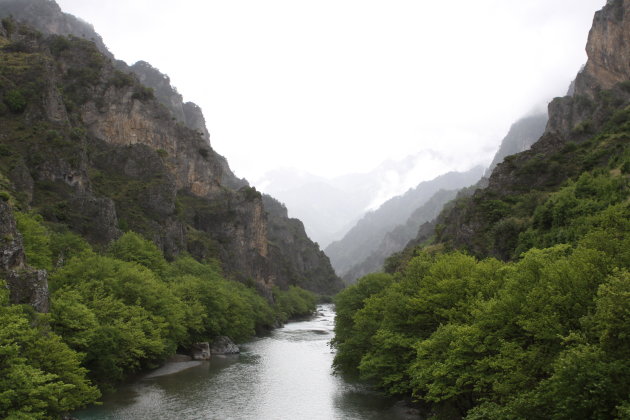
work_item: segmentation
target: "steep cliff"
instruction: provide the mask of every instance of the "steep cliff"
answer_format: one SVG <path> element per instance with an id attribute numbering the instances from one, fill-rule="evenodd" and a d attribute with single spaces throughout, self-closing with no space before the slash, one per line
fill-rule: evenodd
<path id="1" fill-rule="evenodd" d="M 9 19 L 3 19 L 4 37 L 0 40 L 2 81 L 0 91 L 2 127 L 0 137 L 4 152 L 0 158 L 0 170 L 10 178 L 13 191 L 22 205 L 38 211 L 51 223 L 67 225 L 96 244 L 106 244 L 127 230 L 134 230 L 153 240 L 169 259 L 186 251 L 200 259 L 215 258 L 222 261 L 226 273 L 236 279 L 255 283 L 268 297 L 272 284 L 299 284 L 306 274 L 299 271 L 272 273 L 276 258 L 300 260 L 299 252 L 281 256 L 269 253 L 268 219 L 260 194 L 233 175 L 225 159 L 212 149 L 200 109 L 195 104 L 184 104 L 163 75 L 148 65 L 136 65 L 136 72 L 144 74 L 159 90 L 143 85 L 134 74 L 121 70 L 125 67 L 100 51 L 94 43 L 77 37 L 49 36 Z M 52 21 L 80 22 L 63 14 L 47 0 L 25 2 L 29 7 L 42 2 L 51 7 Z M 16 2 L 0 2 L 0 14 L 8 14 L 6 6 L 16 15 Z M 59 27 L 42 18 L 34 21 L 51 31 Z M 292 223 L 286 216 L 276 223 Z M 162 102 L 174 97 L 168 107 Z M 33 11 L 27 7 L 22 13 L 27 15 Z M 320 263 L 330 266 L 326 259 L 320 259 Z M 182 112 L 173 115 L 173 107 Z"/>
<path id="2" fill-rule="evenodd" d="M 343 285 L 328 262 L 329 260 L 319 246 L 311 241 L 305 232 L 303 223 L 297 219 L 288 219 L 286 207 L 270 196 L 263 194 L 263 202 L 268 216 L 269 252 L 272 257 L 271 270 L 279 286 L 299 285 L 304 288 L 326 295 L 332 295 L 342 289 Z"/>

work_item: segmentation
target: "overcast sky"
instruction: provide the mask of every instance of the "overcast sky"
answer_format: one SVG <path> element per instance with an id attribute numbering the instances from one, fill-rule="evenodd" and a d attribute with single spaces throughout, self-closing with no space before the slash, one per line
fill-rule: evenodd
<path id="1" fill-rule="evenodd" d="M 586 58 L 584 48 L 594 12 L 604 6 L 605 0 L 263 0 L 106 0 L 56 0 L 64 10 L 92 23 L 114 55 L 130 64 L 144 59 L 165 73 L 187 101 L 193 101 L 203 108 L 214 149 L 227 158 L 236 175 L 253 180 L 276 167 L 295 167 L 324 177 L 370 170 L 386 159 L 398 159 L 427 150 L 448 156 L 453 169 L 465 169 L 479 162 L 487 164 L 513 121 L 537 108 L 541 109 L 551 97 L 562 95 Z"/>

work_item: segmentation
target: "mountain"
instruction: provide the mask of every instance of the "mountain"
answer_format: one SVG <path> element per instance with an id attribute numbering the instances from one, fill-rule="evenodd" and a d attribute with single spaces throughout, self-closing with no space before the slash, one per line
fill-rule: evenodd
<path id="1" fill-rule="evenodd" d="M 622 156 L 628 140 L 621 134 L 615 137 L 606 133 L 619 129 L 623 134 L 623 124 L 627 115 L 626 105 L 630 96 L 627 82 L 630 78 L 630 36 L 625 14 L 629 13 L 626 1 L 609 1 L 606 7 L 596 14 L 587 44 L 588 61 L 573 83 L 572 95 L 554 99 L 548 106 L 549 120 L 542 136 L 529 150 L 510 156 L 496 166 L 489 179 L 487 188 L 479 190 L 470 197 L 459 202 L 457 207 L 440 216 L 437 242 L 459 249 L 466 249 L 474 255 L 493 256 L 503 259 L 517 258 L 526 245 L 521 243 L 527 235 L 533 235 L 537 227 L 534 210 L 549 199 L 550 194 L 566 182 L 593 168 L 606 165 L 611 157 Z M 538 243 L 537 238 L 531 238 L 532 243 Z"/>
<path id="2" fill-rule="evenodd" d="M 400 160 L 386 160 L 368 172 L 352 173 L 330 178 L 316 176 L 300 170 L 289 168 L 279 169 L 269 172 L 255 182 L 261 190 L 277 198 L 286 205 L 291 215 L 303 221 L 308 235 L 324 247 L 344 236 L 366 212 L 377 208 L 386 201 L 416 186 L 419 182 L 433 178 L 433 174 L 447 171 L 452 165 L 448 157 L 432 151 L 423 151 L 406 157 Z"/>
<path id="3" fill-rule="evenodd" d="M 390 394 L 415 399 L 422 418 L 485 419 L 525 418 L 530 419 L 610 419 L 627 417 L 630 391 L 630 357 L 628 335 L 630 328 L 630 80 L 630 0 L 610 0 L 595 15 L 587 43 L 588 63 L 578 74 L 568 96 L 553 99 L 548 108 L 549 119 L 543 134 L 529 149 L 507 157 L 494 168 L 485 186 L 460 191 L 433 222 L 423 224 L 409 247 L 387 260 L 384 273 L 369 274 L 336 296 L 335 369 L 356 374 Z"/>
<path id="4" fill-rule="evenodd" d="M 267 296 L 274 285 L 285 287 L 309 278 L 319 263 L 323 265 L 322 273 L 333 273 L 324 254 L 309 255 L 309 265 L 304 265 L 302 256 L 291 245 L 297 241 L 306 241 L 313 247 L 300 225 L 271 209 L 266 208 L 261 195 L 245 181 L 234 176 L 226 160 L 212 149 L 202 113 L 196 105 L 184 102 L 167 77 L 147 63 L 140 62 L 130 67 L 114 58 L 90 25 L 61 11 L 53 0 L 1 0 L 0 17 L 11 15 L 32 25 L 43 34 L 5 19 L 3 97 L 9 108 L 2 112 L 1 141 L 8 151 L 0 168 L 21 198 L 21 205 L 41 213 L 47 221 L 68 226 L 94 243 L 104 245 L 119 237 L 123 231 L 133 230 L 154 241 L 169 259 L 187 252 L 200 259 L 218 258 L 229 276 L 244 281 L 254 281 Z M 324 280 L 321 273 L 315 282 L 322 287 L 312 291 L 330 293 L 338 289 L 340 280 L 333 274 Z M 286 224 L 287 233 L 271 238 L 269 226 L 270 212 L 276 225 Z M 270 242 L 274 242 L 274 252 L 270 252 Z"/>
<path id="5" fill-rule="evenodd" d="M 419 228 L 426 223 L 430 223 L 425 230 L 440 213 L 445 204 L 457 197 L 458 190 L 441 190 L 437 192 L 424 204 L 414 211 L 404 224 L 400 224 L 386 234 L 376 249 L 364 260 L 356 263 L 342 276 L 347 284 L 351 284 L 359 278 L 369 273 L 381 270 L 387 257 L 404 249 L 409 243 L 417 237 Z M 487 174 L 491 173 L 493 168 L 507 156 L 526 150 L 541 136 L 544 131 L 547 120 L 547 114 L 539 114 L 522 118 L 513 124 L 507 134 L 502 140 L 490 166 L 486 171 Z M 476 187 L 481 188 L 486 181 L 479 183 Z"/>
<path id="6" fill-rule="evenodd" d="M 303 223 L 298 219 L 293 218 L 289 219 L 286 207 L 272 197 L 265 194 L 262 199 L 268 216 L 269 253 L 271 257 L 272 271 L 276 278 L 275 283 L 285 288 L 291 285 L 297 285 L 308 290 L 315 290 L 322 294 L 332 295 L 339 291 L 343 286 L 342 282 L 336 275 L 330 264 L 323 264 L 329 260 L 320 248 L 309 239 L 305 232 Z"/>
<path id="7" fill-rule="evenodd" d="M 325 250 L 336 272 L 345 277 L 348 272 L 356 263 L 366 260 L 379 246 L 385 235 L 397 226 L 401 220 L 407 220 L 416 209 L 423 205 L 437 192 L 441 190 L 453 190 L 474 184 L 483 174 L 483 168 L 479 166 L 463 173 L 453 171 L 429 181 L 422 182 L 402 195 L 388 200 L 377 209 L 366 214 L 341 240 L 331 243 Z"/>
<path id="8" fill-rule="evenodd" d="M 381 271 L 383 264 L 387 257 L 402 250 L 411 240 L 415 238 L 421 225 L 431 221 L 440 213 L 444 205 L 456 197 L 457 190 L 439 190 L 428 200 L 414 211 L 404 224 L 398 225 L 387 233 L 383 238 L 378 245 L 366 259 L 354 265 L 343 275 L 343 279 L 346 284 L 352 284 L 358 279 L 370 273 Z"/>
<path id="9" fill-rule="evenodd" d="M 257 184 L 261 185 L 262 190 L 277 198 L 287 206 L 291 215 L 303 221 L 307 232 L 310 237 L 323 247 L 343 232 L 347 225 L 355 221 L 362 215 L 371 199 L 370 191 L 353 190 L 331 180 L 316 176 L 292 169 L 279 169 L 267 173 Z"/>

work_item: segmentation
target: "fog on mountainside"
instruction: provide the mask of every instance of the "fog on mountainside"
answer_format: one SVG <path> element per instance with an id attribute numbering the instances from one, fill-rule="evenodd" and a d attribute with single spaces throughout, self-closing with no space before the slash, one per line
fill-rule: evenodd
<path id="1" fill-rule="evenodd" d="M 425 150 L 396 161 L 388 160 L 367 173 L 353 173 L 330 178 L 318 176 L 292 168 L 284 168 L 268 172 L 263 178 L 253 181 L 257 188 L 277 198 L 287 206 L 290 216 L 303 220 L 307 234 L 323 248 L 332 242 L 340 239 L 369 211 L 378 209 L 384 202 L 415 187 L 421 182 L 429 180 L 440 174 L 453 170 L 465 170 L 469 168 L 465 162 L 458 162 L 449 157 L 430 150 Z"/>
<path id="2" fill-rule="evenodd" d="M 377 249 L 386 234 L 399 224 L 404 223 L 415 210 L 424 204 L 439 190 L 450 190 L 462 188 L 474 184 L 482 177 L 484 170 L 480 165 L 466 172 L 450 172 L 439 176 L 429 181 L 422 182 L 402 195 L 393 198 L 384 203 L 377 209 L 366 214 L 342 239 L 330 244 L 325 251 L 338 275 L 343 277 L 351 267 L 369 257 L 372 252 Z"/>
<path id="3" fill-rule="evenodd" d="M 497 165 L 503 161 L 505 157 L 527 150 L 541 137 L 544 132 L 548 119 L 547 112 L 524 117 L 513 124 L 505 138 L 502 141 L 499 148 L 494 157 L 485 175 L 490 175 L 492 171 Z"/>

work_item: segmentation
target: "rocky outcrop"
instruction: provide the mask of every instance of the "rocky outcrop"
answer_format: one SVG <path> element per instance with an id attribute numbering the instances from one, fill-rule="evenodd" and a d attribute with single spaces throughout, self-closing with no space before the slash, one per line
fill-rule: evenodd
<path id="1" fill-rule="evenodd" d="M 240 353 L 240 349 L 229 337 L 225 336 L 219 336 L 214 339 L 210 348 L 210 353 L 213 355 L 221 355 L 236 354 Z"/>
<path id="2" fill-rule="evenodd" d="M 602 106 L 602 92 L 606 90 L 618 89 L 618 85 L 627 82 L 630 71 L 630 0 L 611 0 L 595 15 L 586 46 L 588 61 L 580 71 L 565 97 L 554 99 L 549 105 L 549 122 L 546 129 L 545 144 L 565 142 L 567 138 L 584 139 L 601 125 L 607 116 L 606 110 Z"/>
<path id="3" fill-rule="evenodd" d="M 11 208 L 7 202 L 0 199 L 0 270 L 6 272 L 10 270 L 21 269 L 25 267 L 25 258 L 21 234 L 17 230 L 16 223 Z"/>
<path id="4" fill-rule="evenodd" d="M 211 360 L 211 353 L 210 346 L 208 342 L 199 342 L 193 344 L 191 349 L 192 359 L 195 360 Z"/>
<path id="5" fill-rule="evenodd" d="M 17 229 L 11 208 L 8 203 L 0 199 L 0 277 L 4 277 L 9 291 L 10 302 L 16 304 L 31 304 L 37 312 L 48 312 L 49 306 L 49 298 L 47 276 L 46 270 L 34 270 L 27 265 L 21 236 Z"/>
<path id="6" fill-rule="evenodd" d="M 627 81 L 630 73 L 630 0 L 608 0 L 604 8 L 596 13 L 593 21 L 593 25 L 590 31 L 586 48 L 588 60 L 584 68 L 578 75 L 575 82 L 575 95 L 583 95 L 594 98 L 601 89 L 607 90 L 612 88 L 617 84 Z"/>
<path id="7" fill-rule="evenodd" d="M 210 136 L 207 130 L 204 116 L 200 107 L 191 102 L 184 103 L 182 95 L 178 93 L 177 89 L 171 85 L 170 79 L 167 75 L 162 73 L 145 61 L 138 61 L 129 68 L 138 78 L 140 82 L 144 85 L 152 88 L 158 101 L 164 105 L 178 121 L 183 123 L 200 134 L 209 142 Z"/>
<path id="8" fill-rule="evenodd" d="M 316 243 L 312 242 L 306 234 L 302 222 L 297 219 L 288 218 L 286 207 L 268 195 L 263 195 L 264 206 L 269 222 L 268 226 L 269 238 L 269 251 L 272 258 L 271 270 L 275 283 L 282 287 L 286 287 L 290 285 L 296 285 L 323 295 L 332 295 L 339 291 L 344 286 L 332 268 L 328 258 Z"/>

